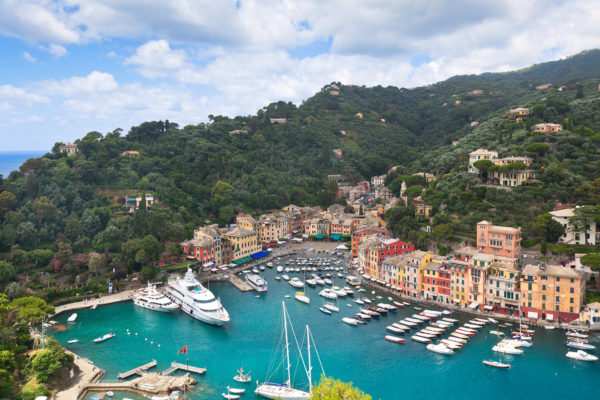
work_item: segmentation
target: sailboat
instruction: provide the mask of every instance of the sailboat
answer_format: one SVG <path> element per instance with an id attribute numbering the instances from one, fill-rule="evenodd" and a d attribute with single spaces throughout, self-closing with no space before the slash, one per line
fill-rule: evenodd
<path id="1" fill-rule="evenodd" d="M 502 363 L 502 351 L 498 352 L 499 356 L 499 360 L 498 361 L 494 360 L 483 360 L 483 364 L 484 364 L 497 368 L 506 369 L 510 369 L 511 365 L 506 363 Z M 502 335 L 497 335 L 501 338 Z"/>
<path id="2" fill-rule="evenodd" d="M 284 302 L 282 302 L 283 318 L 283 328 L 285 341 L 283 351 L 285 360 L 286 374 L 286 383 L 278 383 L 266 381 L 256 387 L 255 394 L 270 399 L 293 400 L 304 400 L 311 398 L 312 386 L 312 376 L 311 353 L 310 344 L 315 342 L 307 324 L 306 329 L 306 335 L 308 358 L 308 368 L 306 368 L 300 347 L 297 340 Z M 288 322 L 291 329 L 293 338 L 299 351 L 299 356 L 307 376 L 309 384 L 309 390 L 308 392 L 297 389 L 292 386 L 291 377 L 291 370 L 289 349 L 288 326 Z M 320 364 L 320 359 L 317 352 L 317 356 Z M 278 364 L 283 365 L 283 362 Z"/>

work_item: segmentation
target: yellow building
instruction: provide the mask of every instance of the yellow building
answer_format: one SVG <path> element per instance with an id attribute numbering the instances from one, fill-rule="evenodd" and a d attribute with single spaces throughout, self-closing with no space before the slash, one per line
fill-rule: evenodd
<path id="1" fill-rule="evenodd" d="M 527 170 L 517 170 L 505 172 L 497 171 L 488 171 L 488 178 L 491 183 L 494 184 L 507 187 L 514 187 L 519 186 L 529 179 L 531 179 L 533 175 L 530 170 L 526 169 Z"/>
<path id="2" fill-rule="evenodd" d="M 224 235 L 231 244 L 231 248 L 233 249 L 233 257 L 232 262 L 246 257 L 250 257 L 250 255 L 261 251 L 261 247 L 258 242 L 258 235 L 256 231 L 246 228 L 238 226 Z"/>
<path id="3" fill-rule="evenodd" d="M 409 297 L 419 298 L 423 290 L 423 286 L 424 268 L 433 260 L 433 253 L 416 250 L 414 252 L 408 253 L 409 257 L 409 261 L 407 264 L 405 271 L 405 285 L 404 285 L 406 293 Z"/>
<path id="4" fill-rule="evenodd" d="M 469 304 L 468 296 L 469 268 L 469 262 L 453 259 L 448 260 L 444 260 L 443 265 L 450 271 L 451 279 L 451 302 L 457 305 L 464 306 L 468 306 Z"/>
<path id="5" fill-rule="evenodd" d="M 467 276 L 467 289 L 469 305 L 474 305 L 476 309 L 475 303 L 483 305 L 485 302 L 485 292 L 486 274 L 491 265 L 494 260 L 494 256 L 489 254 L 481 253 L 477 253 L 470 259 L 469 266 L 469 272 Z"/>
<path id="6" fill-rule="evenodd" d="M 256 219 L 249 215 L 245 214 L 239 214 L 236 219 L 236 223 L 238 226 L 253 230 L 257 232 L 259 231 L 260 225 L 258 221 Z"/>

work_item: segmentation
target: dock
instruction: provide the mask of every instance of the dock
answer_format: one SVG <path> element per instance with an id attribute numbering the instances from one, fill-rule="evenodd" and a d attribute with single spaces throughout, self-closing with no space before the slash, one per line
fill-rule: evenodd
<path id="1" fill-rule="evenodd" d="M 197 383 L 195 379 L 191 378 L 188 373 L 182 376 L 164 376 L 157 372 L 147 373 L 142 376 L 127 382 L 123 382 L 91 383 L 85 386 L 79 394 L 77 400 L 83 399 L 88 392 L 105 391 L 127 391 L 148 396 L 165 396 L 175 390 L 183 391 L 187 391 Z"/>
<path id="2" fill-rule="evenodd" d="M 206 368 L 204 368 L 196 367 L 180 363 L 173 361 L 171 364 L 170 368 L 162 372 L 162 376 L 167 376 L 176 371 L 177 370 L 181 370 L 198 374 L 203 374 L 206 372 Z"/>
<path id="3" fill-rule="evenodd" d="M 235 287 L 242 292 L 252 291 L 253 289 L 250 285 L 233 274 L 229 276 L 229 282 Z"/>
<path id="4" fill-rule="evenodd" d="M 134 375 L 137 375 L 142 376 L 146 373 L 148 369 L 155 367 L 158 361 L 154 360 L 141 366 L 135 368 L 123 373 L 119 373 L 118 376 L 119 379 L 126 379 Z"/>

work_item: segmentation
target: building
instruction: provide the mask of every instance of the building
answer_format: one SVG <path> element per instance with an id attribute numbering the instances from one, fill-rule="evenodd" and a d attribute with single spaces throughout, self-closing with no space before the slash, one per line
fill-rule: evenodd
<path id="1" fill-rule="evenodd" d="M 420 196 L 419 196 L 412 201 L 412 203 L 415 207 L 415 212 L 418 217 L 428 218 L 430 214 L 432 209 L 431 205 L 427 204 L 422 200 Z"/>
<path id="2" fill-rule="evenodd" d="M 244 134 L 248 134 L 248 130 L 243 130 L 237 129 L 235 130 L 229 131 L 229 136 Z"/>
<path id="3" fill-rule="evenodd" d="M 285 118 L 270 118 L 270 123 L 273 124 L 285 124 L 287 121 L 287 119 Z"/>
<path id="4" fill-rule="evenodd" d="M 522 271 L 521 286 L 521 311 L 523 317 L 551 321 L 570 322 L 578 318 L 583 304 L 585 288 L 585 276 L 583 272 L 557 265 L 548 265 L 541 263 L 537 265 L 528 264 Z"/>
<path id="5" fill-rule="evenodd" d="M 508 115 L 508 119 L 514 120 L 518 122 L 520 122 L 523 118 L 527 118 L 531 114 L 531 110 L 527 108 L 523 108 L 521 107 L 519 108 L 511 109 Z"/>
<path id="6" fill-rule="evenodd" d="M 343 181 L 343 176 L 338 174 L 331 174 L 326 176 L 328 180 L 333 180 L 338 183 L 342 181 Z"/>
<path id="7" fill-rule="evenodd" d="M 136 157 L 140 156 L 140 153 L 137 151 L 125 151 L 121 153 L 120 152 L 120 157 Z"/>
<path id="8" fill-rule="evenodd" d="M 386 187 L 385 186 L 375 187 L 375 198 L 380 198 L 386 201 L 390 200 L 394 197 L 392 191 Z"/>
<path id="9" fill-rule="evenodd" d="M 353 220 L 350 218 L 342 217 L 340 218 L 335 218 L 331 220 L 330 229 L 330 238 L 336 240 L 340 240 L 343 236 L 347 240 L 352 235 L 352 230 Z"/>
<path id="10" fill-rule="evenodd" d="M 586 229 L 577 228 L 577 224 L 573 224 L 571 220 L 575 215 L 575 208 L 567 208 L 565 209 L 551 211 L 552 218 L 563 226 L 564 230 L 563 235 L 559 238 L 559 242 L 567 244 L 573 244 L 580 245 L 584 244 L 593 245 L 600 242 L 600 231 L 598 231 L 598 224 L 593 220 L 587 221 L 586 225 Z"/>
<path id="11" fill-rule="evenodd" d="M 409 254 L 409 259 L 405 269 L 404 291 L 407 296 L 413 298 L 420 298 L 423 291 L 423 285 L 424 269 L 433 259 L 433 253 L 417 250 Z"/>
<path id="12" fill-rule="evenodd" d="M 506 157 L 499 159 L 493 159 L 492 162 L 496 165 L 500 166 L 507 165 L 515 163 L 522 163 L 526 165 L 527 167 L 531 167 L 533 160 L 531 157 L 521 156 L 509 156 L 511 157 Z"/>
<path id="13" fill-rule="evenodd" d="M 536 86 L 536 90 L 540 90 L 549 89 L 553 87 L 554 86 L 550 83 L 546 83 L 548 84 L 544 84 Z"/>
<path id="14" fill-rule="evenodd" d="M 329 220 L 318 217 L 309 219 L 305 223 L 305 234 L 308 234 L 310 236 L 314 236 L 319 239 L 328 238 L 330 234 L 330 226 L 331 222 Z"/>
<path id="15" fill-rule="evenodd" d="M 542 123 L 534 125 L 533 131 L 535 132 L 548 133 L 554 133 L 561 132 L 563 129 L 562 125 L 558 124 L 550 123 Z"/>
<path id="16" fill-rule="evenodd" d="M 486 149 L 477 149 L 469 154 L 469 168 L 468 172 L 473 173 L 478 173 L 479 171 L 475 166 L 474 168 L 474 163 L 481 160 L 488 160 L 492 161 L 494 159 L 498 158 L 498 153 L 495 151 L 490 151 Z"/>
<path id="17" fill-rule="evenodd" d="M 224 234 L 224 237 L 231 243 L 231 247 L 233 251 L 233 255 L 232 260 L 233 262 L 250 256 L 261 251 L 261 247 L 258 242 L 258 235 L 256 231 L 239 226 Z"/>
<path id="18" fill-rule="evenodd" d="M 405 269 L 409 261 L 410 253 L 387 258 L 382 261 L 381 266 L 383 276 L 383 280 L 391 285 L 393 289 L 399 290 L 401 294 L 404 294 Z"/>
<path id="19" fill-rule="evenodd" d="M 451 271 L 441 263 L 436 261 L 432 261 L 425 266 L 423 278 L 423 297 L 428 300 L 448 304 L 450 303 L 451 295 Z"/>
<path id="20" fill-rule="evenodd" d="M 283 211 L 296 214 L 300 214 L 302 210 L 301 208 L 293 204 L 291 204 L 282 208 Z"/>
<path id="21" fill-rule="evenodd" d="M 485 293 L 486 275 L 494 259 L 492 255 L 481 253 L 476 253 L 470 260 L 468 268 L 467 285 L 467 290 L 469 303 L 469 307 L 476 308 L 481 304 L 485 304 Z"/>
<path id="22" fill-rule="evenodd" d="M 491 264 L 486 276 L 486 309 L 492 311 L 509 315 L 518 315 L 519 299 L 520 294 L 519 290 L 520 278 L 519 272 L 516 267 L 514 262 L 494 260 Z"/>
<path id="23" fill-rule="evenodd" d="M 140 204 L 142 201 L 142 197 L 138 197 L 134 198 L 125 198 L 124 200 L 125 206 L 129 207 L 129 212 L 133 212 L 138 209 L 139 209 Z M 154 205 L 154 200 L 152 195 L 145 195 L 146 204 L 146 208 L 149 208 Z"/>
<path id="24" fill-rule="evenodd" d="M 371 179 L 371 186 L 374 188 L 376 188 L 384 185 L 385 179 L 387 175 L 385 173 L 384 175 L 374 176 Z"/>
<path id="25" fill-rule="evenodd" d="M 414 251 L 414 245 L 397 239 L 391 238 L 381 235 L 372 235 L 359 245 L 359 253 L 364 252 L 363 264 L 361 265 L 359 256 L 359 267 L 366 274 L 379 280 L 384 280 L 381 266 L 384 259 L 412 252 Z"/>
<path id="26" fill-rule="evenodd" d="M 69 156 L 74 154 L 79 153 L 78 145 L 76 144 L 69 143 L 59 146 L 59 152 L 61 153 L 65 153 Z"/>
<path id="27" fill-rule="evenodd" d="M 371 235 L 378 234 L 386 236 L 390 236 L 390 233 L 387 228 L 374 226 L 367 226 L 354 230 L 351 235 L 351 257 L 358 257 L 358 246 L 364 237 Z M 359 218 L 352 221 L 354 225 L 357 226 Z"/>
<path id="28" fill-rule="evenodd" d="M 341 149 L 333 149 L 333 153 L 335 157 L 339 160 L 342 160 L 343 158 L 343 150 Z"/>
<path id="29" fill-rule="evenodd" d="M 289 234 L 288 227 L 288 223 L 287 219 L 270 215 L 263 215 L 258 222 L 259 226 L 257 231 L 258 235 L 258 239 L 260 243 L 271 243 L 279 241 L 280 239 L 287 238 Z"/>
<path id="30" fill-rule="evenodd" d="M 498 185 L 506 187 L 514 187 L 522 185 L 525 182 L 533 177 L 531 170 L 512 170 L 510 171 L 488 171 L 488 179 L 491 184 Z"/>
<path id="31" fill-rule="evenodd" d="M 419 176 L 423 177 L 426 181 L 428 183 L 433 181 L 437 179 L 436 175 L 428 173 L 423 172 L 419 172 L 412 175 L 415 176 Z"/>
<path id="32" fill-rule="evenodd" d="M 238 226 L 253 230 L 257 232 L 260 230 L 260 224 L 256 219 L 251 216 L 247 214 L 246 214 L 241 213 L 236 216 L 236 222 L 237 226 Z"/>
<path id="33" fill-rule="evenodd" d="M 340 215 L 344 213 L 345 208 L 343 205 L 339 204 L 333 204 L 327 208 L 327 212 L 332 215 Z"/>
<path id="34" fill-rule="evenodd" d="M 442 260 L 442 264 L 450 273 L 450 301 L 455 304 L 461 306 L 468 306 L 468 285 L 469 263 L 468 261 L 464 261 L 453 259 Z"/>
<path id="35" fill-rule="evenodd" d="M 222 237 L 218 229 L 217 225 L 210 225 L 195 230 L 193 239 L 180 243 L 184 254 L 189 258 L 199 260 L 204 266 L 217 265 L 225 265 L 231 263 L 233 254 L 230 243 Z"/>
<path id="36" fill-rule="evenodd" d="M 590 330 L 600 330 L 600 302 L 592 302 L 594 303 L 587 304 L 581 314 L 580 320 L 585 323 L 590 327 Z"/>
<path id="37" fill-rule="evenodd" d="M 477 223 L 477 248 L 480 252 L 497 256 L 518 258 L 521 253 L 521 228 L 516 228 L 492 225 L 490 222 L 484 220 Z"/>

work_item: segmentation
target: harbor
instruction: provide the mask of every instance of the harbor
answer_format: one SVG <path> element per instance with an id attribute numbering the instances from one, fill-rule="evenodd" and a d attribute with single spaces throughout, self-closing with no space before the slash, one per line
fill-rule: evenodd
<path id="1" fill-rule="evenodd" d="M 511 364 L 511 370 L 501 371 L 482 364 L 483 360 L 493 359 L 497 356 L 492 350 L 499 338 L 489 332 L 496 329 L 510 335 L 511 329 L 487 325 L 468 339 L 461 339 L 469 329 L 466 324 L 475 325 L 477 316 L 454 312 L 443 317 L 457 320 L 456 326 L 464 327 L 453 336 L 454 328 L 440 335 L 438 329 L 430 321 L 403 333 L 392 333 L 386 328 L 403 320 L 412 319 L 427 309 L 442 311 L 440 307 L 413 303 L 394 312 L 389 312 L 363 325 L 353 326 L 343 323 L 341 318 L 353 318 L 362 306 L 353 301 L 360 297 L 370 297 L 374 303 L 390 303 L 387 293 L 364 286 L 365 291 L 336 300 L 339 311 L 328 315 L 319 311 L 326 300 L 318 294 L 324 287 L 307 287 L 303 289 L 312 302 L 307 305 L 294 299 L 295 288 L 283 279 L 278 281 L 274 278 L 287 273 L 268 268 L 259 274 L 268 281 L 269 288 L 267 293 L 241 292 L 228 282 L 210 282 L 210 289 L 222 302 L 232 319 L 221 328 L 204 324 L 181 312 L 161 313 L 136 307 L 130 301 L 80 311 L 76 323 L 66 323 L 67 312 L 56 318 L 68 330 L 54 333 L 59 341 L 81 356 L 93 360 L 98 367 L 106 371 L 103 381 L 117 381 L 119 373 L 135 369 L 156 359 L 156 371 L 168 371 L 173 362 L 206 368 L 207 374 L 189 373 L 198 382 L 189 399 L 207 399 L 220 397 L 227 386 L 240 387 L 232 378 L 240 367 L 252 372 L 252 384 L 245 384 L 246 398 L 252 398 L 256 380 L 266 379 L 279 324 L 281 301 L 285 301 L 297 332 L 309 323 L 327 375 L 354 383 L 375 398 L 394 399 L 398 396 L 416 398 L 460 397 L 466 399 L 519 397 L 531 388 L 531 382 L 545 382 L 536 388 L 536 398 L 590 396 L 595 392 L 589 385 L 600 372 L 600 364 L 566 358 L 565 331 L 536 328 L 533 347 L 525 349 L 525 355 L 503 355 L 502 360 Z M 413 336 L 434 336 L 434 341 L 451 337 L 467 341 L 450 356 L 426 350 L 427 343 L 411 340 Z M 93 339 L 109 330 L 117 335 L 105 343 L 93 343 Z M 295 362 L 294 384 L 298 386 L 308 386 Z M 466 392 L 457 383 L 466 375 L 475 376 Z M 393 343 L 383 338 L 390 334 L 404 339 L 405 343 Z M 332 257 L 311 252 L 290 258 Z M 333 274 L 333 285 L 346 286 L 345 280 Z M 188 354 L 175 354 L 186 344 Z M 599 337 L 593 333 L 589 343 L 597 343 Z M 303 273 L 289 272 L 288 274 L 302 277 Z M 285 256 L 278 265 L 286 267 Z M 76 338 L 80 342 L 72 344 L 66 342 Z M 187 371 L 180 371 L 168 376 L 176 376 Z"/>

